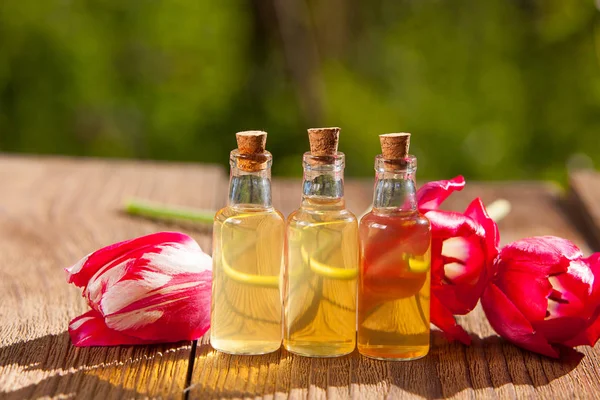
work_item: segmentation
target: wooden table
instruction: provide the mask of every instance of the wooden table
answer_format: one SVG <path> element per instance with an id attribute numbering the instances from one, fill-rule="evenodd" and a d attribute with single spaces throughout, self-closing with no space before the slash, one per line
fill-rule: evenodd
<path id="1" fill-rule="evenodd" d="M 78 289 L 66 283 L 63 270 L 84 255 L 110 243 L 165 229 L 180 229 L 195 237 L 205 250 L 210 250 L 210 233 L 203 229 L 175 227 L 127 216 L 120 211 L 124 201 L 132 197 L 177 205 L 217 210 L 226 200 L 227 172 L 216 166 L 56 158 L 17 157 L 0 155 L 0 398 L 94 398 L 105 399 L 138 397 L 163 398 L 405 398 L 531 398 L 538 395 L 549 399 L 600 396 L 600 348 L 578 348 L 579 353 L 558 362 L 517 348 L 495 335 L 479 308 L 461 321 L 474 338 L 472 347 L 447 342 L 437 331 L 432 333 L 432 352 L 424 359 L 408 363 L 373 361 L 355 354 L 337 359 L 314 359 L 298 357 L 283 350 L 264 356 L 245 357 L 220 354 L 210 348 L 206 335 L 202 340 L 168 345 L 97 348 L 74 348 L 66 331 L 69 320 L 88 309 Z M 589 182 L 600 181 L 595 173 L 573 175 L 571 197 L 552 184 L 535 182 L 503 183 L 473 183 L 447 201 L 448 208 L 461 209 L 478 194 L 487 203 L 499 197 L 510 200 L 514 210 L 499 224 L 503 244 L 525 236 L 552 234 L 570 238 L 587 252 L 600 249 L 598 194 L 600 182 L 591 190 Z M 298 206 L 301 184 L 296 180 L 274 180 L 274 204 L 286 214 Z M 360 214 L 371 201 L 372 181 L 347 181 L 348 208 Z"/>

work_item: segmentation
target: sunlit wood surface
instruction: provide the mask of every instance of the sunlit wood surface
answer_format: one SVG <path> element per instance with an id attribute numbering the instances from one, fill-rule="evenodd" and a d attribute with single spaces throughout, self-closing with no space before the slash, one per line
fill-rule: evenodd
<path id="1" fill-rule="evenodd" d="M 67 332 L 68 321 L 88 309 L 78 289 L 66 283 L 63 269 L 89 252 L 114 242 L 160 230 L 179 229 L 195 237 L 204 249 L 210 250 L 210 232 L 200 227 L 167 225 L 124 215 L 121 211 L 122 203 L 132 197 L 169 204 L 214 209 L 224 205 L 227 189 L 227 173 L 219 167 L 200 165 L 31 157 L 0 156 L 0 398 L 14 399 L 41 398 L 117 399 L 122 398 L 315 398 L 383 398 L 595 398 L 600 392 L 600 349 L 579 348 L 561 360 L 553 360 L 519 349 L 495 336 L 479 309 L 461 321 L 474 338 L 472 347 L 447 342 L 438 332 L 433 331 L 431 354 L 422 360 L 406 363 L 371 361 L 356 354 L 336 359 L 311 359 L 294 356 L 283 350 L 265 356 L 245 357 L 219 354 L 210 348 L 206 337 L 199 341 L 157 346 L 129 346 L 106 348 L 74 348 Z M 598 207 L 599 178 L 589 172 L 584 179 L 574 175 L 570 195 L 551 183 L 529 182 L 495 183 L 469 183 L 464 191 L 451 196 L 444 208 L 463 210 L 471 199 L 480 195 L 486 204 L 500 197 L 511 201 L 513 211 L 499 224 L 503 244 L 525 236 L 552 234 L 570 238 L 587 252 L 600 250 Z M 300 196 L 299 180 L 274 180 L 274 205 L 287 214 L 299 205 Z M 349 208 L 359 215 L 370 205 L 372 180 L 347 180 L 346 193 Z"/>

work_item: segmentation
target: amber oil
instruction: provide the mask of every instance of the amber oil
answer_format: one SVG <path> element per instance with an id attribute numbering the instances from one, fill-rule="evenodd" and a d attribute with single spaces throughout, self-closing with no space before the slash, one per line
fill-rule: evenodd
<path id="1" fill-rule="evenodd" d="M 428 353 L 430 345 L 430 293 L 431 233 L 429 220 L 417 211 L 414 176 L 416 171 L 416 158 L 407 155 L 401 163 L 387 163 L 383 156 L 377 156 L 375 166 L 377 172 L 373 209 L 362 218 L 360 224 L 361 253 L 358 302 L 358 348 L 360 353 L 368 357 L 386 360 L 411 360 L 423 357 Z"/>

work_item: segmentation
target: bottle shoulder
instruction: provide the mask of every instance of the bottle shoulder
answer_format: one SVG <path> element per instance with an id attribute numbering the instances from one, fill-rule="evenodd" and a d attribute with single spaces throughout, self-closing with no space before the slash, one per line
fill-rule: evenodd
<path id="1" fill-rule="evenodd" d="M 358 223 L 357 217 L 350 211 L 346 209 L 334 210 L 322 210 L 308 209 L 301 207 L 290 213 L 287 219 L 287 223 L 293 224 L 301 221 L 305 222 L 310 221 L 317 223 L 322 222 L 337 222 Z"/>
<path id="2" fill-rule="evenodd" d="M 279 220 L 282 224 L 286 219 L 281 212 L 275 208 L 253 207 L 245 207 L 241 208 L 237 207 L 226 206 L 218 211 L 215 215 L 214 219 L 215 223 L 238 223 L 243 220 L 256 220 L 269 219 L 275 222 Z"/>
<path id="3" fill-rule="evenodd" d="M 376 227 L 380 227 L 384 228 L 389 225 L 406 225 L 417 226 L 427 230 L 431 230 L 431 225 L 429 219 L 421 213 L 417 211 L 406 213 L 377 213 L 371 210 L 362 217 L 360 221 L 360 226 Z"/>

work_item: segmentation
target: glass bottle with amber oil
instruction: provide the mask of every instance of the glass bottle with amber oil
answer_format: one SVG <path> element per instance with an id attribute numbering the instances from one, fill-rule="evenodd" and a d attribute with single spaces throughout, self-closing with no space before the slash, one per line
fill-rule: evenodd
<path id="1" fill-rule="evenodd" d="M 290 215 L 287 222 L 286 263 L 283 286 L 284 310 L 284 346 L 289 351 L 303 356 L 322 357 L 342 356 L 354 351 L 356 339 L 356 290 L 358 270 L 358 226 L 356 217 L 345 208 L 343 189 L 344 154 L 337 151 L 339 128 L 308 129 L 311 152 L 305 153 L 303 159 L 304 170 L 303 193 L 301 207 Z"/>
<path id="2" fill-rule="evenodd" d="M 262 354 L 279 350 L 282 339 L 282 310 L 279 284 L 283 265 L 284 229 L 284 217 L 272 207 L 270 174 L 273 156 L 265 149 L 267 133 L 258 131 L 237 133 L 238 149 L 232 151 L 230 157 L 231 170 L 228 205 L 216 214 L 213 235 L 213 272 L 211 322 L 211 345 L 217 350 L 232 354 Z"/>
<path id="3" fill-rule="evenodd" d="M 416 158 L 408 153 L 410 133 L 380 135 L 383 155 L 377 156 L 375 161 L 376 179 L 373 209 L 362 218 L 360 224 L 361 255 L 358 300 L 358 348 L 360 353 L 371 358 L 390 360 L 409 360 L 423 357 L 428 353 L 430 342 L 430 294 L 431 232 L 429 220 L 417 211 L 415 184 Z"/>

